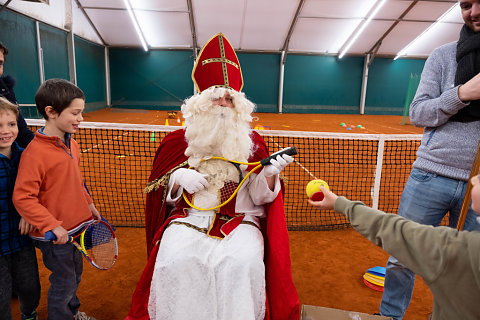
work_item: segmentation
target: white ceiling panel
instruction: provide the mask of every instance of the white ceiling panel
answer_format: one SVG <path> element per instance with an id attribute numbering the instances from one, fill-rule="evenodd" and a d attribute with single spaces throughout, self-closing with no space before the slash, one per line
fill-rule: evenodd
<path id="1" fill-rule="evenodd" d="M 374 19 L 382 19 L 394 20 L 399 18 L 409 7 L 412 3 L 414 1 L 394 0 L 388 0 L 382 7 L 378 12 L 375 17 Z"/>
<path id="2" fill-rule="evenodd" d="M 294 0 L 285 1 L 280 7 L 277 0 L 267 0 L 261 1 L 249 0 L 247 3 L 245 20 L 240 46 L 241 49 L 250 50 L 267 50 L 278 51 L 282 49 L 295 13 L 298 5 L 298 1 Z M 273 20 L 271 17 L 275 17 Z"/>
<path id="3" fill-rule="evenodd" d="M 435 21 L 441 16 L 450 8 L 454 5 L 448 2 L 420 2 L 415 5 L 408 13 L 404 18 L 406 20 Z"/>
<path id="4" fill-rule="evenodd" d="M 148 11 L 136 10 L 135 13 L 140 26 L 143 31 L 144 35 L 149 46 L 159 48 L 165 48 L 192 47 L 192 40 L 189 22 L 189 17 L 187 12 L 168 12 Z"/>
<path id="5" fill-rule="evenodd" d="M 198 43 L 201 46 L 209 40 L 214 34 L 221 32 L 225 34 L 227 38 L 234 48 L 239 48 L 242 31 L 243 27 L 245 10 L 245 1 L 231 0 L 192 0 L 192 5 L 194 9 L 194 14 Z"/>
<path id="6" fill-rule="evenodd" d="M 187 1 L 169 0 L 130 0 L 132 8 L 137 9 L 149 10 L 160 11 L 178 11 L 187 12 L 188 10 Z M 119 0 L 116 1 L 120 2 Z"/>
<path id="7" fill-rule="evenodd" d="M 120 8 L 125 9 L 124 1 L 120 0 L 100 0 L 102 1 L 96 0 L 79 0 L 80 4 L 84 7 L 91 7 L 112 8 Z"/>
<path id="8" fill-rule="evenodd" d="M 95 9 L 85 9 L 86 12 L 106 43 L 109 45 L 133 47 L 141 47 L 141 43 L 138 37 L 126 10 L 117 10 Z"/>
<path id="9" fill-rule="evenodd" d="M 415 44 L 408 48 L 407 54 L 413 54 L 423 56 L 429 55 L 435 48 L 443 44 L 453 41 L 457 40 L 459 36 L 460 30 L 464 24 L 444 23 L 440 23 L 437 28 L 431 29 L 421 35 L 423 41 L 419 41 L 415 43 Z"/>
<path id="10" fill-rule="evenodd" d="M 383 41 L 380 50 L 385 53 L 391 55 L 395 55 L 412 41 L 420 34 L 426 30 L 431 24 L 424 22 L 400 22 Z"/>
<path id="11" fill-rule="evenodd" d="M 362 33 L 359 38 L 349 49 L 348 53 L 353 54 L 366 54 L 377 42 L 383 35 L 391 26 L 395 22 L 388 20 L 374 20 L 368 25 Z"/>
<path id="12" fill-rule="evenodd" d="M 377 0 L 365 0 L 361 1 L 357 0 L 306 0 L 301 12 L 301 17 L 312 17 L 335 18 L 363 18 L 367 14 L 369 10 L 376 1 Z"/>
<path id="13" fill-rule="evenodd" d="M 294 51 L 317 53 L 337 53 L 341 45 L 346 39 L 350 32 L 361 20 L 347 19 L 327 19 L 303 18 L 298 21 L 290 41 L 289 50 Z"/>

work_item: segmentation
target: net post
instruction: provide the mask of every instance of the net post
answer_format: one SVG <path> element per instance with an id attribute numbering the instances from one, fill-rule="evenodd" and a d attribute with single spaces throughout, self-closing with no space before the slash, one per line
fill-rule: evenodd
<path id="1" fill-rule="evenodd" d="M 379 136 L 377 154 L 376 168 L 374 176 L 374 182 L 372 198 L 372 208 L 377 209 L 378 209 L 379 201 L 379 197 L 381 181 L 382 174 L 383 158 L 384 155 L 385 137 L 382 135 Z"/>

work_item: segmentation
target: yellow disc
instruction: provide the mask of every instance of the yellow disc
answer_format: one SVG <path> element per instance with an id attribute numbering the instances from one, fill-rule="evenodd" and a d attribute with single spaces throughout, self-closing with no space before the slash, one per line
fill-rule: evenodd
<path id="1" fill-rule="evenodd" d="M 325 181 L 320 179 L 315 179 L 317 180 L 312 180 L 309 182 L 308 183 L 306 187 L 306 193 L 309 199 L 310 198 L 311 198 L 314 193 L 319 192 L 319 186 L 322 186 L 329 190 L 329 186 L 328 185 Z"/>

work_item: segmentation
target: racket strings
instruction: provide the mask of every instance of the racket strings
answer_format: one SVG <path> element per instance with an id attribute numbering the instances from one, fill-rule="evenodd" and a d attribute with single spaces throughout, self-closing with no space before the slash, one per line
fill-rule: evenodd
<path id="1" fill-rule="evenodd" d="M 223 187 L 220 190 L 220 203 L 223 203 L 227 201 L 230 197 L 236 190 L 239 184 L 239 183 L 228 181 L 229 182 L 225 182 Z"/>
<path id="2" fill-rule="evenodd" d="M 117 255 L 117 244 L 116 239 L 110 228 L 104 224 L 100 223 L 98 224 L 91 225 L 85 234 L 84 241 L 84 245 L 88 255 L 97 266 L 101 268 L 110 268 L 115 262 Z"/>

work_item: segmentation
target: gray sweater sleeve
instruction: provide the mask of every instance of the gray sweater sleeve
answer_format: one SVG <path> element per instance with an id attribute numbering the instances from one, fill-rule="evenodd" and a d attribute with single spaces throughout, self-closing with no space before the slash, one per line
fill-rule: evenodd
<path id="1" fill-rule="evenodd" d="M 415 96 L 410 107 L 410 119 L 414 125 L 424 127 L 437 127 L 447 122 L 449 118 L 467 105 L 458 98 L 458 86 L 454 86 L 455 73 L 457 65 L 455 56 L 456 52 L 456 41 L 440 47 L 433 51 L 425 63 L 420 82 Z"/>
<path id="2" fill-rule="evenodd" d="M 461 242 L 456 239 L 459 232 L 454 229 L 446 227 L 439 227 L 435 228 L 431 226 L 422 225 L 406 219 L 394 214 L 386 214 L 382 212 L 366 206 L 363 203 L 351 201 L 343 197 L 339 197 L 335 203 L 335 211 L 345 214 L 348 218 L 353 228 L 376 245 L 381 247 L 407 267 L 424 278 L 425 281 L 432 282 L 439 276 L 447 265 L 451 257 L 456 255 Z"/>

